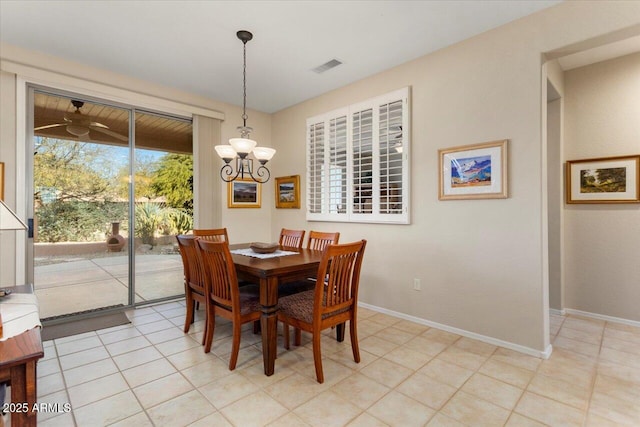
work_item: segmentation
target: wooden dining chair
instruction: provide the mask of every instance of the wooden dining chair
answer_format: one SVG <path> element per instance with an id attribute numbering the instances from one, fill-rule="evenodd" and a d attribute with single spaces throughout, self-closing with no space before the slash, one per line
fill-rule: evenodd
<path id="1" fill-rule="evenodd" d="M 232 341 L 232 350 L 229 365 L 229 370 L 234 370 L 237 362 L 241 337 L 241 328 L 242 324 L 259 320 L 261 315 L 259 300 L 259 288 L 255 286 L 243 286 L 241 289 L 238 285 L 236 269 L 229 249 L 228 242 L 214 242 L 199 239 L 197 243 L 199 248 L 199 255 L 205 271 L 206 301 L 207 322 L 205 344 L 205 353 L 210 352 L 215 328 L 215 316 L 217 315 L 232 321 L 233 336 Z"/>
<path id="2" fill-rule="evenodd" d="M 317 277 L 326 277 L 326 281 L 317 281 L 314 289 L 284 297 L 279 300 L 278 320 L 286 326 L 290 325 L 294 327 L 311 333 L 316 376 L 319 383 L 324 383 L 321 355 L 321 331 L 349 320 L 352 351 L 355 363 L 359 363 L 360 357 L 357 336 L 357 303 L 360 272 L 367 240 L 357 242 L 327 246 L 319 267 Z M 288 327 L 284 328 L 285 348 L 289 349 L 289 338 Z"/>
<path id="3" fill-rule="evenodd" d="M 193 322 L 196 303 L 206 304 L 205 277 L 201 262 L 199 262 L 198 246 L 196 242 L 198 238 L 192 235 L 176 235 L 183 264 L 186 302 L 186 315 L 184 328 L 184 332 L 188 333 L 190 326 Z M 206 322 L 205 324 L 205 334 L 203 334 L 203 345 L 206 335 Z"/>
<path id="4" fill-rule="evenodd" d="M 301 249 L 304 241 L 305 230 L 293 230 L 282 228 L 280 235 L 279 241 L 280 247 L 287 247 Z"/>
<path id="5" fill-rule="evenodd" d="M 203 240 L 220 241 L 229 241 L 227 230 L 226 228 L 220 228 L 216 229 L 193 229 L 193 234 Z"/>

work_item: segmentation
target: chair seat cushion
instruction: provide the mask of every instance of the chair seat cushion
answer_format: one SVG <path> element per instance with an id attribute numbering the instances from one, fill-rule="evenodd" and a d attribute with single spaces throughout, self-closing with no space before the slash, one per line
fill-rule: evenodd
<path id="1" fill-rule="evenodd" d="M 279 299 L 279 309 L 281 314 L 287 317 L 294 318 L 302 321 L 311 324 L 313 320 L 313 309 L 315 289 L 297 293 Z M 348 311 L 349 307 L 347 307 L 328 313 L 322 314 L 322 320 L 332 316 Z"/>
<path id="2" fill-rule="evenodd" d="M 246 286 L 240 287 L 239 292 L 241 311 L 240 309 L 241 315 L 245 315 L 253 312 L 261 310 L 261 306 L 259 300 L 259 286 L 255 285 L 248 285 Z M 216 304 L 225 309 L 226 310 L 231 311 L 231 307 L 223 304 Z"/>

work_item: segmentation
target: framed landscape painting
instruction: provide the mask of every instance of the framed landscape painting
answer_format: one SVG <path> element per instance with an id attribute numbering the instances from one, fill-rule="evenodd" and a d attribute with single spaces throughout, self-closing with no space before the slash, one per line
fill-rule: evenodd
<path id="1" fill-rule="evenodd" d="M 276 208 L 300 208 L 300 178 L 298 174 L 293 176 L 281 177 L 275 178 L 276 192 L 275 196 L 276 198 Z"/>
<path id="2" fill-rule="evenodd" d="M 462 146 L 439 150 L 439 200 L 474 199 L 507 198 L 507 140 L 501 140 L 484 143 Z"/>
<path id="3" fill-rule="evenodd" d="M 228 182 L 228 208 L 261 208 L 261 184 L 251 180 L 239 180 Z"/>
<path id="4" fill-rule="evenodd" d="M 566 161 L 566 200 L 568 204 L 577 203 L 640 203 L 640 180 L 639 176 L 640 162 L 640 155 L 600 158 Z"/>

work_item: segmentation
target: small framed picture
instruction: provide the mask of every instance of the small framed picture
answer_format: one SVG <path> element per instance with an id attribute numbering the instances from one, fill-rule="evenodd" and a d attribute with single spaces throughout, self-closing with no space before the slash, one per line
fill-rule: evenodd
<path id="1" fill-rule="evenodd" d="M 261 208 L 261 184 L 251 180 L 236 180 L 228 183 L 228 208 Z"/>
<path id="2" fill-rule="evenodd" d="M 472 199 L 507 198 L 507 140 L 500 140 L 485 143 L 462 146 L 439 150 L 439 200 Z"/>
<path id="3" fill-rule="evenodd" d="M 639 175 L 640 163 L 640 155 L 631 155 L 628 156 L 600 158 L 566 161 L 566 200 L 567 204 L 580 203 L 640 203 L 640 179 Z"/>
<path id="4" fill-rule="evenodd" d="M 293 208 L 300 209 L 300 178 L 298 174 L 293 176 L 281 177 L 275 179 L 276 190 L 275 194 L 276 200 L 276 208 Z"/>

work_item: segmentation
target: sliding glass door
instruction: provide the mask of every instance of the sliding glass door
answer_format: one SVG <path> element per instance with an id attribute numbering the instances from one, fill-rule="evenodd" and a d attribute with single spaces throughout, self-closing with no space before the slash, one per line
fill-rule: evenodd
<path id="1" fill-rule="evenodd" d="M 181 119 L 166 117 L 77 95 L 35 89 L 31 91 L 33 110 L 33 157 L 31 162 L 33 198 L 30 232 L 34 287 L 40 302 L 41 317 L 47 320 L 128 306 L 133 304 L 178 296 L 184 292 L 180 257 L 175 248 L 175 234 L 192 229 L 192 194 L 191 123 Z"/>

